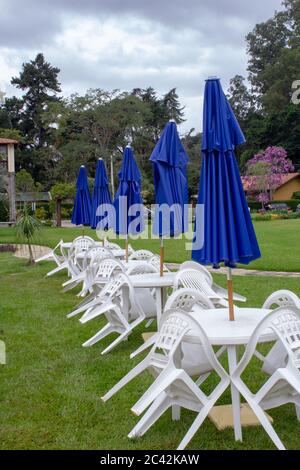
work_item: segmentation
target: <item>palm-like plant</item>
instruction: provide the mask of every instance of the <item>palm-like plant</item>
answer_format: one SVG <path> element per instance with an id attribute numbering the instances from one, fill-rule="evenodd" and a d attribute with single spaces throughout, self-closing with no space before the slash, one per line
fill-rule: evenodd
<path id="1" fill-rule="evenodd" d="M 33 265 L 34 261 L 32 249 L 32 243 L 36 238 L 41 228 L 41 224 L 39 220 L 31 214 L 28 205 L 24 204 L 23 208 L 20 213 L 16 226 L 18 238 L 27 244 L 29 253 L 29 258 L 28 263 Z"/>

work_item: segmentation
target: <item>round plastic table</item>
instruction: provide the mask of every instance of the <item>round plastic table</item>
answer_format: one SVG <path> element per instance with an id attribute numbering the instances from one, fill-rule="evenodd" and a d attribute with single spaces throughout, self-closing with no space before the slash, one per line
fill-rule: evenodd
<path id="1" fill-rule="evenodd" d="M 228 357 L 229 375 L 231 376 L 237 365 L 237 350 L 239 345 L 247 345 L 258 323 L 270 313 L 270 310 L 254 308 L 243 308 L 235 307 L 234 313 L 235 315 L 235 321 L 229 321 L 229 312 L 227 308 L 206 310 L 201 309 L 196 306 L 193 309 L 194 317 L 202 327 L 206 333 L 210 342 L 214 346 L 224 346 L 227 351 Z M 235 439 L 242 441 L 242 433 L 240 409 L 241 410 L 240 395 L 237 389 L 231 383 L 232 407 Z M 260 343 L 272 341 L 276 339 L 274 332 L 267 329 L 259 339 Z M 197 338 L 190 334 L 184 339 L 188 342 L 198 342 Z"/>

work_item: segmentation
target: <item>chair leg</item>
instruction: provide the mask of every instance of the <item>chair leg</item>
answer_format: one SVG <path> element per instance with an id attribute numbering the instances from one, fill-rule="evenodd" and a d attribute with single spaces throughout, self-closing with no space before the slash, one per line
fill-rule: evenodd
<path id="1" fill-rule="evenodd" d="M 178 405 L 173 405 L 172 408 L 172 421 L 179 421 L 181 416 L 181 407 Z"/>
<path id="2" fill-rule="evenodd" d="M 300 407 L 296 405 L 295 404 L 295 408 L 298 421 L 300 421 Z"/>
<path id="3" fill-rule="evenodd" d="M 203 407 L 194 421 L 192 425 L 177 448 L 177 450 L 184 450 L 199 428 L 207 416 L 209 412 L 213 405 L 212 403 L 209 403 L 204 406 Z"/>
<path id="4" fill-rule="evenodd" d="M 115 328 L 111 326 L 111 325 L 109 322 L 108 324 L 104 326 L 101 330 L 88 340 L 81 346 L 85 347 L 89 347 L 92 346 L 99 341 L 110 334 L 115 331 Z"/>
<path id="5" fill-rule="evenodd" d="M 101 396 L 102 401 L 106 402 L 109 399 L 128 383 L 136 377 L 148 367 L 149 363 L 148 357 L 142 361 L 127 374 L 116 384 L 102 397 Z"/>
<path id="6" fill-rule="evenodd" d="M 126 338 L 131 332 L 130 330 L 126 330 L 117 338 L 105 349 L 101 352 L 101 355 L 104 355 L 108 353 L 113 349 L 120 343 L 124 340 L 126 339 Z"/>
<path id="7" fill-rule="evenodd" d="M 268 435 L 275 445 L 279 450 L 285 450 L 285 448 L 283 444 L 279 438 L 273 427 L 266 416 L 265 412 L 264 412 L 260 406 L 256 404 L 253 400 L 250 400 L 245 397 L 247 400 L 250 406 L 255 414 Z"/>
<path id="8" fill-rule="evenodd" d="M 173 401 L 164 391 L 157 398 L 141 419 L 128 435 L 129 438 L 133 438 L 144 435 L 148 430 L 163 414 L 168 408 L 172 405 Z"/>

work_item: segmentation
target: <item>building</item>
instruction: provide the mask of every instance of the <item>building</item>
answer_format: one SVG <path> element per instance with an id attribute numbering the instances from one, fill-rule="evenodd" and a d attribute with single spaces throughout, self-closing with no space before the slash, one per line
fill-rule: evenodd
<path id="1" fill-rule="evenodd" d="M 18 141 L 12 139 L 0 138 L 0 175 L 6 183 L 7 187 L 7 191 L 9 203 L 9 223 L 16 223 L 16 213 L 15 190 L 15 156 L 14 151 L 15 147 L 18 143 Z"/>
<path id="2" fill-rule="evenodd" d="M 18 209 L 22 207 L 25 204 L 30 204 L 33 211 L 37 210 L 36 209 L 36 204 L 39 203 L 47 203 L 51 201 L 52 197 L 50 192 L 19 192 L 21 193 L 16 193 L 16 204 Z"/>
<path id="3" fill-rule="evenodd" d="M 271 200 L 276 201 L 283 201 L 292 199 L 294 193 L 300 191 L 300 173 L 290 173 L 288 174 L 284 174 L 282 175 L 280 184 L 276 188 L 272 190 L 272 194 L 270 194 Z M 249 178 L 251 180 L 251 176 L 246 179 L 243 176 L 242 178 L 244 190 L 246 194 L 249 198 L 253 197 L 254 198 L 258 191 L 255 191 L 255 185 L 253 190 L 253 185 L 249 183 Z M 249 187 L 252 187 L 250 192 Z M 254 176 L 252 178 L 256 177 Z"/>

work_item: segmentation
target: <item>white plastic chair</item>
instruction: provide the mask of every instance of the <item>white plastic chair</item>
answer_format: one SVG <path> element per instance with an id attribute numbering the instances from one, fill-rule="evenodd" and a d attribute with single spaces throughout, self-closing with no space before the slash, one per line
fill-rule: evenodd
<path id="1" fill-rule="evenodd" d="M 174 281 L 174 290 L 183 287 L 192 289 L 197 290 L 212 301 L 215 308 L 223 308 L 228 306 L 228 302 L 222 297 L 217 294 L 210 286 L 207 281 L 207 276 L 203 273 L 198 270 L 190 269 L 186 269 L 177 272 Z"/>
<path id="2" fill-rule="evenodd" d="M 160 259 L 159 255 L 155 255 L 148 259 L 148 261 L 149 263 L 156 267 L 158 272 L 160 271 Z M 168 267 L 164 264 L 163 266 L 163 270 L 166 272 L 170 272 L 169 271 Z"/>
<path id="3" fill-rule="evenodd" d="M 213 278 L 211 274 L 206 267 L 194 261 L 187 261 L 183 263 L 182 263 L 180 267 L 180 271 L 181 270 L 189 269 L 198 270 L 203 273 L 206 277 L 208 283 L 212 288 L 214 292 L 215 292 L 221 297 L 228 299 L 228 291 L 214 282 Z M 242 302 L 246 302 L 247 298 L 239 294 L 235 293 L 233 293 L 233 300 Z"/>
<path id="4" fill-rule="evenodd" d="M 63 248 L 63 240 L 60 240 L 60 241 L 50 252 L 34 261 L 37 262 L 35 263 L 46 260 L 54 260 L 57 266 L 46 274 L 48 277 L 53 275 L 68 267 L 67 262 L 67 254 Z M 56 252 L 59 250 L 59 253 Z"/>
<path id="5" fill-rule="evenodd" d="M 275 370 L 280 367 L 285 365 L 286 360 L 287 356 L 286 351 L 281 341 L 277 341 L 265 357 L 257 351 L 255 353 L 256 357 L 258 357 L 263 363 L 262 370 L 269 375 L 272 375 Z M 300 300 L 298 296 L 292 292 L 288 290 L 280 290 L 271 294 L 266 300 L 263 305 L 262 309 L 272 309 L 280 307 L 289 306 L 293 306 L 300 309 Z"/>
<path id="6" fill-rule="evenodd" d="M 143 309 L 128 276 L 124 273 L 122 273 L 108 283 L 100 294 L 96 300 L 96 305 L 86 311 L 86 312 L 80 320 L 81 323 L 85 323 L 101 315 L 105 315 L 108 324 L 82 345 L 85 347 L 89 347 L 113 332 L 119 333 L 118 338 L 113 341 L 101 354 L 103 355 L 109 352 L 130 335 L 134 328 L 140 324 L 145 320 L 156 316 L 156 305 L 149 291 L 147 302 L 147 312 Z M 124 292 L 124 288 L 128 289 L 128 294 L 129 305 L 128 318 L 124 317 L 122 304 L 124 300 L 123 296 Z M 105 301 L 102 300 L 105 295 Z M 110 300 L 106 300 L 108 296 Z M 142 296 L 145 298 L 145 294 Z"/>
<path id="7" fill-rule="evenodd" d="M 190 312 L 195 305 L 199 306 L 203 309 L 213 309 L 214 307 L 213 303 L 206 297 L 198 291 L 191 289 L 186 288 L 182 288 L 173 292 L 167 300 L 164 309 L 164 313 L 172 309 L 177 309 L 183 311 Z M 146 341 L 135 351 L 130 355 L 130 359 L 135 357 L 146 350 L 154 344 L 158 337 L 160 333 L 156 331 L 153 336 Z"/>
<path id="8" fill-rule="evenodd" d="M 153 257 L 153 253 L 151 251 L 147 250 L 138 250 L 134 252 L 129 256 L 129 260 L 149 260 Z"/>
<path id="9" fill-rule="evenodd" d="M 232 381 L 235 386 L 243 396 L 250 406 L 267 433 L 277 448 L 283 450 L 284 446 L 275 431 L 265 414 L 264 410 L 275 408 L 287 403 L 295 403 L 298 420 L 300 420 L 300 314 L 300 310 L 294 307 L 288 306 L 286 307 L 280 307 L 270 313 L 267 317 L 262 320 L 256 328 L 247 346 L 244 354 L 232 376 Z M 276 369 L 260 389 L 256 393 L 252 393 L 242 379 L 241 376 L 254 354 L 260 337 L 266 330 L 272 330 L 276 335 L 286 352 L 287 360 L 286 364 Z"/>
<path id="10" fill-rule="evenodd" d="M 79 237 L 74 240 L 69 250 L 67 262 L 68 266 L 68 270 L 71 276 L 74 277 L 78 275 L 82 270 L 82 264 L 78 258 L 78 255 L 86 252 L 87 250 L 95 245 L 95 241 L 89 237 Z"/>
<path id="11" fill-rule="evenodd" d="M 116 243 L 114 243 L 109 241 L 105 239 L 104 243 L 104 247 L 112 251 L 115 250 L 119 250 L 122 248 Z"/>
<path id="12" fill-rule="evenodd" d="M 101 399 L 105 402 L 130 381 L 146 369 L 156 378 L 154 382 L 131 410 L 139 416 L 149 405 L 150 407 L 143 417 L 129 434 L 130 438 L 141 436 L 151 427 L 169 407 L 183 407 L 198 413 L 198 416 L 179 446 L 183 450 L 190 440 L 201 425 L 210 410 L 228 386 L 230 382 L 228 375 L 217 359 L 205 333 L 191 313 L 175 310 L 169 310 L 163 320 L 159 336 L 147 357 L 135 367 Z M 208 397 L 191 378 L 197 367 L 197 375 L 206 375 L 208 371 L 216 371 L 220 379 L 218 384 Z M 205 353 L 205 358 L 195 355 L 192 367 L 187 356 L 187 349 L 183 348 L 185 335 L 192 331 L 199 339 L 199 344 Z"/>
<path id="13" fill-rule="evenodd" d="M 96 269 L 96 273 L 94 279 L 90 283 L 86 285 L 86 289 L 91 291 L 89 295 L 70 313 L 66 317 L 71 318 L 78 314 L 82 313 L 89 309 L 98 303 L 98 297 L 106 283 L 114 276 L 124 271 L 125 267 L 118 260 L 114 259 L 102 259 L 99 263 Z"/>
<path id="14" fill-rule="evenodd" d="M 67 281 L 63 283 L 64 291 L 65 292 L 72 289 L 82 282 L 84 284 L 82 292 L 78 295 L 83 295 L 87 289 L 86 285 L 91 284 L 95 276 L 97 267 L 101 260 L 108 258 L 113 258 L 112 252 L 106 248 L 102 246 L 97 245 L 93 246 L 84 252 L 84 256 L 82 262 L 82 270 L 75 276 Z"/>

